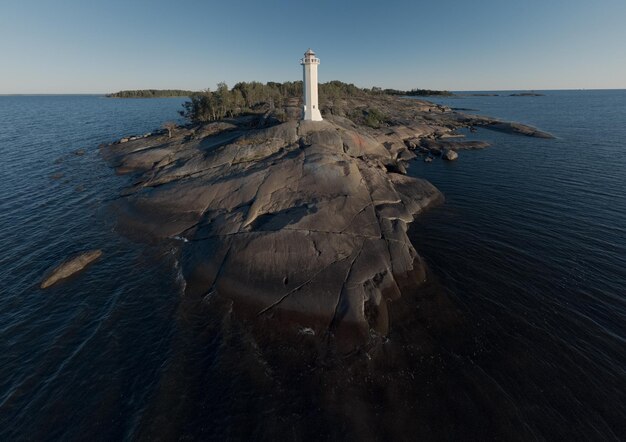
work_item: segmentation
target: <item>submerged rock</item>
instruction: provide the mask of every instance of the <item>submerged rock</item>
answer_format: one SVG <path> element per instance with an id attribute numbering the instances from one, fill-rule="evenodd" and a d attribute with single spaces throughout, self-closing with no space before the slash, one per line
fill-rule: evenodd
<path id="1" fill-rule="evenodd" d="M 85 252 L 78 255 L 67 260 L 58 266 L 47 272 L 47 273 L 40 285 L 40 288 L 45 289 L 55 284 L 60 281 L 73 275 L 84 269 L 89 265 L 99 258 L 102 254 L 102 250 L 94 250 Z"/>
<path id="2" fill-rule="evenodd" d="M 487 129 L 511 134 L 520 135 L 538 138 L 553 139 L 555 136 L 531 126 L 519 123 L 492 119 L 487 117 L 477 116 L 471 116 L 459 113 L 458 116 L 459 122 L 463 122 L 469 126 L 471 131 L 475 131 L 471 128 L 480 127 Z"/>
<path id="3" fill-rule="evenodd" d="M 483 125 L 484 128 L 496 131 L 527 136 L 539 138 L 549 139 L 553 139 L 554 136 L 546 132 L 540 130 L 536 128 L 518 123 L 510 122 L 493 122 Z"/>

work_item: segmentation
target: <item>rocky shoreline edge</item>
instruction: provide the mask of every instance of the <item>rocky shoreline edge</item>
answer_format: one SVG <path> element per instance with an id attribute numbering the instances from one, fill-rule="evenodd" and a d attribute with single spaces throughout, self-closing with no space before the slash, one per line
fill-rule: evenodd
<path id="1" fill-rule="evenodd" d="M 132 175 L 132 182 L 111 206 L 118 216 L 120 232 L 155 241 L 179 240 L 186 303 L 226 302 L 233 314 L 246 321 L 290 333 L 310 335 L 313 339 L 338 341 L 343 352 L 352 351 L 376 336 L 385 336 L 389 331 L 389 307 L 409 287 L 417 287 L 427 279 L 427 267 L 407 237 L 408 225 L 422 212 L 444 201 L 443 195 L 429 181 L 405 175 L 408 162 L 418 157 L 457 160 L 459 150 L 486 148 L 488 143 L 459 140 L 458 129 L 479 127 L 533 137 L 552 138 L 549 134 L 525 125 L 466 114 L 421 100 L 374 96 L 366 99 L 337 100 L 323 106 L 324 122 L 299 121 L 299 104 L 293 100 L 283 108 L 238 118 L 177 128 L 170 135 L 165 131 L 122 139 L 101 147 L 101 154 L 118 173 Z M 374 106 L 388 117 L 380 127 L 363 126 L 354 115 L 364 114 Z"/>

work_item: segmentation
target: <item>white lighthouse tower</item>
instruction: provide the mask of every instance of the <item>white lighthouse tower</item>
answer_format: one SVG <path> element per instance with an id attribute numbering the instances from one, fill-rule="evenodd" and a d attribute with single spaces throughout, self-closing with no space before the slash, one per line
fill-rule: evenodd
<path id="1" fill-rule="evenodd" d="M 305 54 L 303 59 L 300 60 L 300 64 L 303 65 L 303 98 L 304 102 L 303 107 L 303 120 L 316 121 L 322 121 L 322 117 L 318 105 L 318 79 L 317 70 L 320 60 L 315 57 L 315 53 L 309 48 Z"/>

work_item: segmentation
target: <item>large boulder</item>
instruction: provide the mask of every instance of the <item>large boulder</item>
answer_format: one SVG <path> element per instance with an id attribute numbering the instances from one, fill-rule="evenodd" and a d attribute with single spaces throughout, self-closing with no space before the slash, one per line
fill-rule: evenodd
<path id="1" fill-rule="evenodd" d="M 445 149 L 442 153 L 442 158 L 449 161 L 453 161 L 458 159 L 458 153 L 455 151 L 451 149 Z"/>

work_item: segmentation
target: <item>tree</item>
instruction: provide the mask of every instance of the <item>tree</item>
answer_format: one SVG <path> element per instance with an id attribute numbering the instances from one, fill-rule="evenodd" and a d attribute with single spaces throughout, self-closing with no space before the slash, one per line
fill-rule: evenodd
<path id="1" fill-rule="evenodd" d="M 280 83 L 274 82 L 264 83 L 256 82 L 239 82 L 230 90 L 225 82 L 217 84 L 217 90 L 213 92 L 209 89 L 191 95 L 190 100 L 183 104 L 184 111 L 180 111 L 181 115 L 193 122 L 206 122 L 219 120 L 228 117 L 233 117 L 249 112 L 263 112 L 277 108 L 278 112 L 284 105 L 285 99 L 295 98 L 301 99 L 303 91 L 303 81 L 296 81 Z M 350 97 L 360 97 L 377 94 L 397 94 L 405 92 L 378 88 L 363 89 L 351 84 L 337 81 L 319 84 L 320 99 L 330 101 Z M 374 111 L 362 117 L 368 119 L 369 124 L 376 126 L 383 124 L 385 119 Z"/>
<path id="2" fill-rule="evenodd" d="M 163 127 L 163 129 L 167 130 L 168 134 L 168 138 L 171 138 L 172 132 L 173 130 L 177 128 L 177 127 L 176 123 L 172 122 L 165 122 L 162 127 Z"/>
<path id="3" fill-rule="evenodd" d="M 232 114 L 231 110 L 231 104 L 229 88 L 225 82 L 218 83 L 216 92 L 214 94 L 215 102 L 217 109 L 217 114 L 215 119 L 221 119 L 228 115 L 228 112 Z"/>

